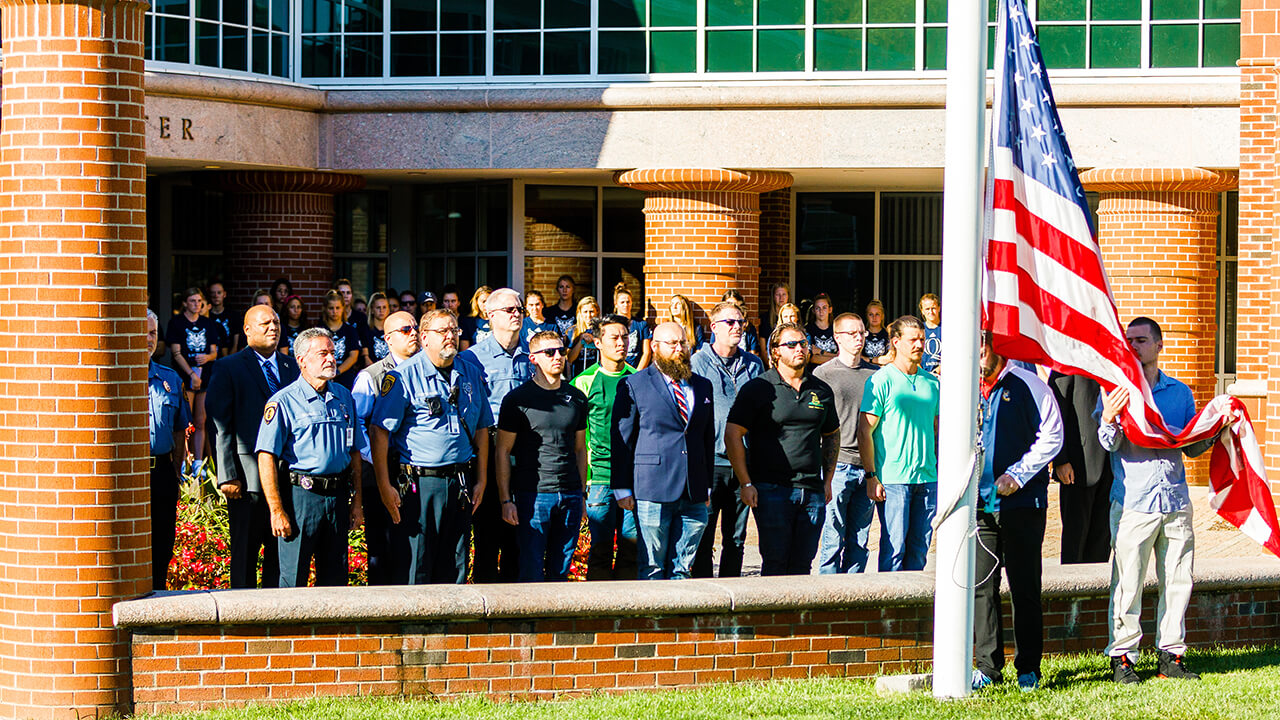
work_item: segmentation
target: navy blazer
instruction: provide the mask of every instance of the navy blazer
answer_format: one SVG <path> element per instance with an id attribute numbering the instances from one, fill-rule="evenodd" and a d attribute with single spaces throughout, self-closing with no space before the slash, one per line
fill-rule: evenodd
<path id="1" fill-rule="evenodd" d="M 615 489 L 630 490 L 637 499 L 654 502 L 672 502 L 680 499 L 687 492 L 693 500 L 702 501 L 708 498 L 714 468 L 715 432 L 713 390 L 710 381 L 695 374 L 689 379 L 695 399 L 687 425 L 682 422 L 668 381 L 653 364 L 645 369 L 626 377 L 618 384 L 613 409 L 611 486 Z"/>
<path id="2" fill-rule="evenodd" d="M 256 352 L 250 348 L 246 348 L 233 355 L 216 361 L 217 368 L 211 377 L 205 400 L 207 414 L 216 429 L 216 465 L 219 485 L 240 480 L 245 491 L 261 492 L 255 449 L 265 405 L 271 395 Z M 298 379 L 300 370 L 292 357 L 276 352 L 276 361 L 281 389 Z"/>

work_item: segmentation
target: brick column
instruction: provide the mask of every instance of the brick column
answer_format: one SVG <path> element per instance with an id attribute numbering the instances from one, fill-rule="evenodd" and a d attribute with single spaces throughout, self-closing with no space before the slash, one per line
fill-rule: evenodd
<path id="1" fill-rule="evenodd" d="M 1080 174 L 1086 188 L 1100 193 L 1098 237 L 1122 324 L 1138 316 L 1151 317 L 1162 325 L 1164 345 L 1160 368 L 1190 386 L 1199 408 L 1214 396 L 1216 331 L 1215 308 L 1217 274 L 1215 260 L 1221 192 L 1235 188 L 1237 180 L 1235 172 L 1184 168 L 1162 169 L 1121 169 L 1099 168 Z M 1207 458 L 1188 466 L 1193 481 L 1204 482 Z"/>
<path id="2" fill-rule="evenodd" d="M 145 336 L 146 268 L 145 225 L 145 142 L 143 88 L 143 2 L 128 0 L 29 1 L 0 1 L 4 55 L 0 131 L 0 579 L 0 718 L 95 718 L 130 709 L 129 652 L 126 635 L 113 626 L 112 604 L 150 592 L 148 433 Z"/>
<path id="3" fill-rule="evenodd" d="M 638 169 L 615 174 L 615 183 L 648 192 L 644 206 L 646 239 L 645 272 L 646 313 L 651 321 L 672 294 L 685 294 L 696 306 L 696 321 L 706 326 L 706 314 L 728 288 L 740 291 L 747 303 L 749 315 L 758 316 L 759 304 L 761 194 L 791 186 L 791 175 L 776 171 L 709 169 Z"/>
<path id="4" fill-rule="evenodd" d="M 333 253 L 335 211 L 334 194 L 362 189 L 366 180 L 361 176 L 334 173 L 306 172 L 228 171 L 201 176 L 203 181 L 228 193 L 228 239 L 225 265 L 234 278 L 232 304 L 245 307 L 256 290 L 269 288 L 277 278 L 284 277 L 290 280 L 296 294 L 301 296 L 312 319 L 320 317 L 320 302 L 334 279 Z"/>

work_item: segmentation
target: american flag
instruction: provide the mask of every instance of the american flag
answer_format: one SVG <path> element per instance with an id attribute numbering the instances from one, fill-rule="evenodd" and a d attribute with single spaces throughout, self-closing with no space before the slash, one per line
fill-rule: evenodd
<path id="1" fill-rule="evenodd" d="M 1128 348 L 1091 222 L 1091 213 L 1059 119 L 1037 38 L 1022 0 L 1000 0 L 988 183 L 983 298 L 983 327 L 992 331 L 994 348 L 1004 357 L 1032 362 L 1066 373 L 1092 377 L 1108 392 L 1117 387 L 1128 388 L 1131 406 L 1121 418 L 1127 437 L 1142 446 L 1172 448 L 1213 437 L 1229 426 L 1214 446 L 1210 464 L 1211 504 L 1222 517 L 1280 556 L 1280 532 L 1260 450 L 1244 404 L 1227 395 L 1213 399 L 1179 434 L 1171 433 L 1160 414 L 1138 360 Z"/>

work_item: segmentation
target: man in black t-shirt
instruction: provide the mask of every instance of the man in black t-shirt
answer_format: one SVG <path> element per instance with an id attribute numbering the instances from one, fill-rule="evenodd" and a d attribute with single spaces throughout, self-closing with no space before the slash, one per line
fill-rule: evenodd
<path id="1" fill-rule="evenodd" d="M 587 402 L 584 393 L 561 379 L 566 363 L 567 348 L 557 332 L 545 331 L 534 335 L 529 344 L 529 355 L 536 369 L 533 378 L 506 394 L 498 418 L 495 472 L 504 521 L 516 526 L 519 540 L 519 582 L 566 581 L 582 520 L 588 457 L 586 447 Z"/>
<path id="2" fill-rule="evenodd" d="M 762 575 L 809 574 L 817 550 L 840 447 L 840 426 L 833 391 L 827 383 L 803 372 L 809 360 L 809 348 L 804 328 L 787 322 L 774 329 L 769 342 L 774 368 L 742 385 L 729 413 L 725 433 L 726 453 L 740 482 L 742 502 L 755 509 L 762 560 Z M 751 446 L 749 461 L 743 437 L 749 434 Z"/>

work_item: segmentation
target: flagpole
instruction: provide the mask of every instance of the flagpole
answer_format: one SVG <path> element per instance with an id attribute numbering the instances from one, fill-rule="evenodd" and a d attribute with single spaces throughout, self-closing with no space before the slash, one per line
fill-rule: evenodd
<path id="1" fill-rule="evenodd" d="M 979 300 L 983 194 L 983 155 L 987 29 L 987 3 L 982 0 L 951 0 L 948 9 L 948 27 L 942 287 L 946 313 L 946 331 L 943 336 L 938 465 L 940 510 L 948 498 L 962 497 L 937 529 L 933 650 L 933 695 L 940 698 L 968 696 L 970 689 L 974 619 L 973 596 L 975 542 L 970 532 L 975 518 L 976 488 L 963 469 L 971 466 L 977 427 Z"/>

